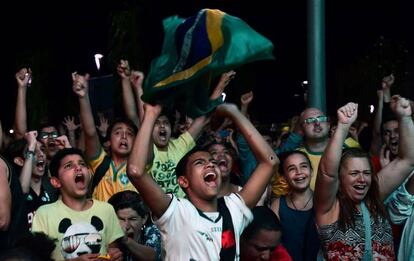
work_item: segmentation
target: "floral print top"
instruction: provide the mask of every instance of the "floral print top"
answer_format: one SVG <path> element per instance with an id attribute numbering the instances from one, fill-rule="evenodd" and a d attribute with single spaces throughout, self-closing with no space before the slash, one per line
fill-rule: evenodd
<path id="1" fill-rule="evenodd" d="M 365 244 L 365 229 L 363 221 L 362 213 L 356 213 L 354 217 L 355 225 L 344 230 L 339 230 L 338 222 L 328 225 L 320 226 L 318 230 L 320 237 L 325 259 L 334 261 L 345 260 L 362 260 L 364 254 Z M 381 218 L 375 223 L 371 216 L 371 234 L 373 254 L 373 260 L 396 260 L 395 255 L 391 227 L 387 219 Z"/>
<path id="2" fill-rule="evenodd" d="M 156 260 L 161 260 L 161 235 L 159 229 L 153 224 L 150 225 L 145 227 L 144 232 L 143 238 L 141 243 L 154 249 L 156 254 Z"/>
<path id="3" fill-rule="evenodd" d="M 161 235 L 159 229 L 153 224 L 151 224 L 144 227 L 142 232 L 140 244 L 153 248 L 155 252 L 155 260 L 158 261 L 162 260 L 161 253 L 162 253 L 161 240 Z M 133 256 L 132 257 L 128 251 L 129 250 L 124 249 L 124 260 L 127 261 L 134 261 L 136 260 Z"/>

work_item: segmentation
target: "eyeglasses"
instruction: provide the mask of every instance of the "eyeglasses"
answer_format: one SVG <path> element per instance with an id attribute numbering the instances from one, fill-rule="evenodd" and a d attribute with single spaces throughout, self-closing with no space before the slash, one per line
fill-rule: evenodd
<path id="1" fill-rule="evenodd" d="M 62 250 L 66 253 L 72 253 L 82 244 L 84 244 L 93 250 L 93 253 L 98 253 L 102 242 L 102 238 L 100 234 L 98 233 L 78 233 L 80 234 L 76 234 L 64 237 L 61 243 Z"/>
<path id="2" fill-rule="evenodd" d="M 327 122 L 329 117 L 325 116 L 320 115 L 322 116 L 312 117 L 308 118 L 304 120 L 304 123 L 307 124 L 312 124 L 317 122 L 319 123 L 323 122 Z"/>
<path id="3" fill-rule="evenodd" d="M 45 132 L 44 131 L 40 132 L 40 135 L 39 135 L 41 139 L 45 139 L 49 137 L 53 138 L 57 138 L 58 137 L 58 133 L 57 131 Z"/>

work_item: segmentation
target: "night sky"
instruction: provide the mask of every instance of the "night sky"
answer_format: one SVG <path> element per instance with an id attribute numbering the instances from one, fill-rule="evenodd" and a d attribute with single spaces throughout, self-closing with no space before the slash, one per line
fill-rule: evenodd
<path id="1" fill-rule="evenodd" d="M 74 112 L 56 106 L 60 101 L 75 100 L 70 91 L 71 86 L 70 73 L 75 70 L 97 74 L 93 61 L 93 54 L 97 52 L 108 53 L 109 43 L 110 14 L 119 6 L 119 2 L 134 2 L 132 1 L 57 1 L 52 4 L 41 1 L 21 1 L 17 3 L 10 3 L 13 7 L 3 10 L 13 17 L 7 20 L 4 14 L 0 21 L 3 36 L 2 65 L 1 76 L 3 80 L 0 118 L 5 126 L 10 128 L 14 113 L 16 86 L 14 75 L 19 68 L 34 63 L 29 59 L 23 59 L 35 53 L 35 59 L 44 59 L 50 63 L 46 68 L 42 68 L 51 78 L 45 79 L 52 82 L 53 86 L 41 94 L 46 99 L 53 101 L 49 111 L 59 115 Z M 230 101 L 238 102 L 239 93 L 252 89 L 256 93 L 251 113 L 262 122 L 283 121 L 302 110 L 304 105 L 301 98 L 294 94 L 302 94 L 301 82 L 306 79 L 306 1 L 237 1 L 233 0 L 207 1 L 182 0 L 170 1 L 153 1 L 137 1 L 144 10 L 143 51 L 150 58 L 159 54 L 162 41 L 162 31 L 161 22 L 163 18 L 175 14 L 185 17 L 193 15 L 201 8 L 216 8 L 243 19 L 256 30 L 273 41 L 275 48 L 275 61 L 260 62 L 242 67 L 236 71 L 241 75 L 230 84 L 228 92 Z M 352 65 L 367 55 L 381 36 L 402 43 L 409 52 L 413 43 L 409 25 L 413 24 L 408 1 L 332 1 L 326 0 L 326 57 L 328 100 L 328 108 L 331 113 L 342 101 L 336 94 L 345 73 Z M 405 84 L 409 84 L 413 66 L 412 53 L 407 53 L 411 71 L 404 76 Z M 142 63 L 146 65 L 142 70 L 147 73 L 150 59 Z M 112 72 L 107 65 L 103 70 L 105 74 Z M 37 91 L 33 85 L 31 92 Z M 352 99 L 346 96 L 341 99 Z"/>

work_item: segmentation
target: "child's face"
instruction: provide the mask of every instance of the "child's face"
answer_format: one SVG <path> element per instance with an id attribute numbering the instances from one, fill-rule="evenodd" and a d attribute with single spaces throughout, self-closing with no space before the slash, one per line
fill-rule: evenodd
<path id="1" fill-rule="evenodd" d="M 220 144 L 213 144 L 215 145 L 211 145 L 208 149 L 210 153 L 213 157 L 216 160 L 221 172 L 222 176 L 222 177 L 226 178 L 230 176 L 230 173 L 232 169 L 233 163 L 233 159 L 230 152 L 224 145 Z"/>
<path id="2" fill-rule="evenodd" d="M 45 161 L 46 157 L 44 151 L 44 145 L 43 145 L 38 141 L 37 140 L 36 149 L 35 151 L 36 155 L 35 159 L 33 162 L 32 171 L 32 175 L 36 177 L 40 177 L 44 175 L 45 171 L 45 165 L 46 165 Z"/>
<path id="3" fill-rule="evenodd" d="M 307 189 L 309 186 L 312 174 L 311 166 L 305 156 L 298 153 L 297 154 L 293 154 L 288 157 L 285 161 L 283 165 L 283 169 L 284 175 L 290 187 L 294 190 L 299 190 L 299 191 Z"/>
<path id="4" fill-rule="evenodd" d="M 167 146 L 171 135 L 171 126 L 168 118 L 164 115 L 158 117 L 155 123 L 152 135 L 153 139 L 154 142 L 157 147 L 159 147 L 163 148 Z"/>
<path id="5" fill-rule="evenodd" d="M 131 151 L 135 136 L 135 133 L 133 129 L 127 125 L 123 123 L 116 123 L 111 132 L 110 143 L 111 152 L 117 155 L 124 156 L 128 156 Z"/>
<path id="6" fill-rule="evenodd" d="M 196 197 L 204 200 L 211 200 L 217 197 L 219 191 L 221 186 L 221 171 L 216 162 L 209 152 L 202 151 L 198 151 L 193 154 L 189 157 L 187 161 L 185 173 L 186 173 L 185 177 L 188 181 L 188 186 L 184 188 L 191 199 L 192 198 Z"/>
<path id="7" fill-rule="evenodd" d="M 58 186 L 60 189 L 62 196 L 67 196 L 75 198 L 83 197 L 87 194 L 90 180 L 91 180 L 91 176 L 87 167 L 87 164 L 81 156 L 76 154 L 72 154 L 64 157 L 60 162 L 60 166 L 58 170 L 58 179 L 59 177 Z"/>

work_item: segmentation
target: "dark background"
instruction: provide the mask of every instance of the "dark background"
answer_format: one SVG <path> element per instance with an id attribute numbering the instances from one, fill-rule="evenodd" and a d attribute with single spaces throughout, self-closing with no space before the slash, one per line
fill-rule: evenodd
<path id="1" fill-rule="evenodd" d="M 186 17 L 196 14 L 200 8 L 216 8 L 243 19 L 252 27 L 274 42 L 275 61 L 259 62 L 236 69 L 237 77 L 226 90 L 229 100 L 238 103 L 240 94 L 253 89 L 255 96 L 251 111 L 254 118 L 264 123 L 281 122 L 298 113 L 304 108 L 302 81 L 306 79 L 306 1 L 238 1 L 234 0 L 200 1 L 190 0 L 152 1 L 98 1 L 59 1 L 48 3 L 37 1 L 21 1 L 17 3 L 9 3 L 12 7 L 3 10 L 0 22 L 2 35 L 1 66 L 2 85 L 0 103 L 0 118 L 6 128 L 11 128 L 14 115 L 16 88 L 14 75 L 19 68 L 29 66 L 33 68 L 33 84 L 28 93 L 29 127 L 34 128 L 46 114 L 51 122 L 59 122 L 66 114 L 78 114 L 77 101 L 71 91 L 70 73 L 76 70 L 81 73 L 90 72 L 94 77 L 113 73 L 117 61 L 122 58 L 129 59 L 133 66 L 147 73 L 151 59 L 159 54 L 163 38 L 161 21 L 165 17 L 176 14 Z M 332 114 L 338 106 L 352 100 L 361 103 L 361 117 L 369 118 L 368 105 L 375 104 L 376 92 L 382 77 L 392 72 L 397 76 L 394 91 L 412 97 L 413 46 L 411 26 L 413 22 L 409 1 L 326 1 L 326 66 L 328 113 Z M 105 90 L 105 97 L 116 105 L 118 114 L 122 111 L 116 79 L 113 87 L 110 83 L 103 87 L 97 86 L 97 92 Z M 104 55 L 104 68 L 99 72 L 95 69 L 93 54 L 98 52 Z"/>

